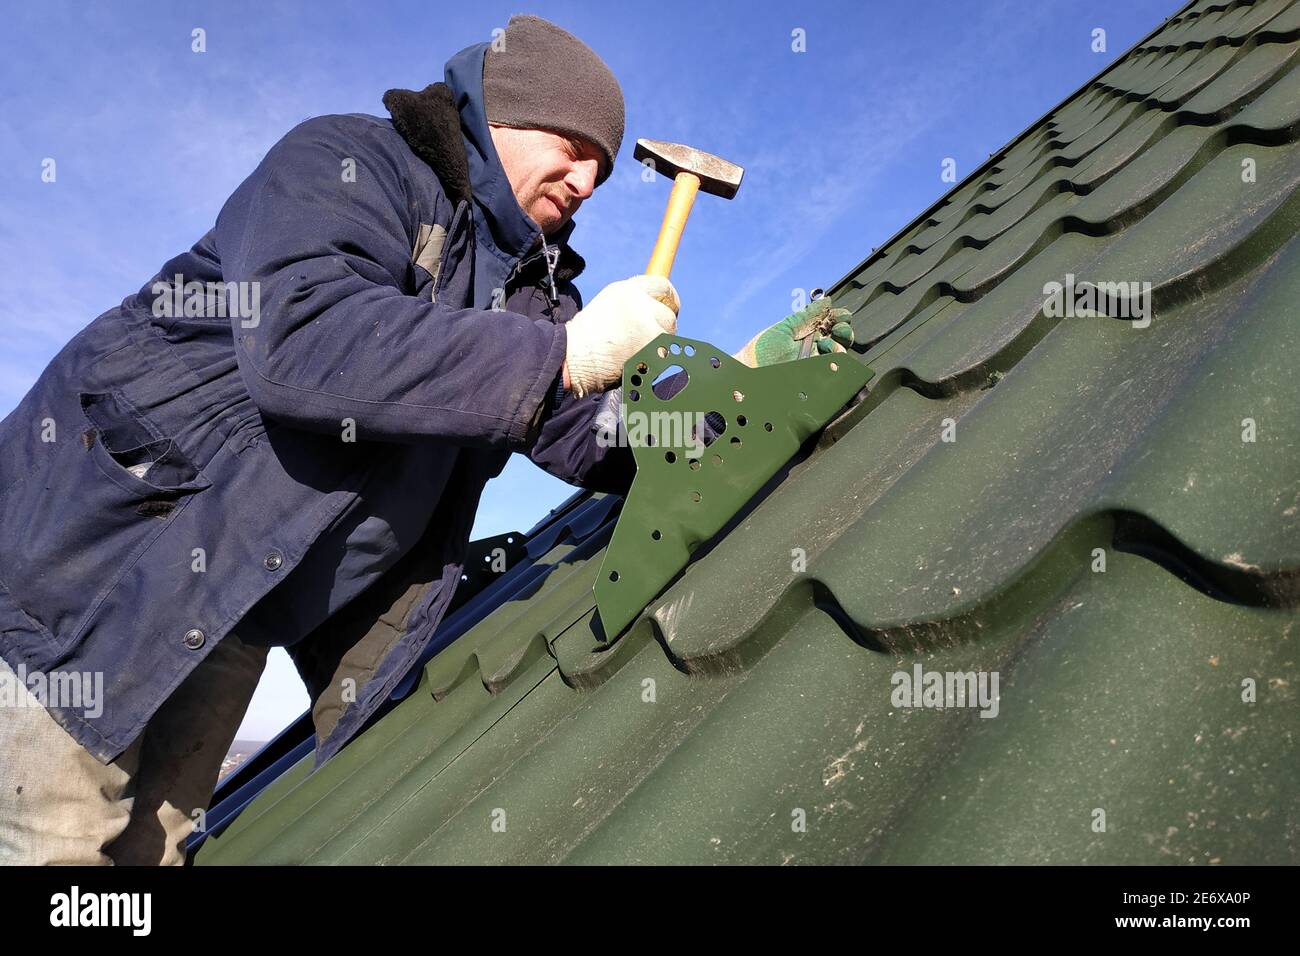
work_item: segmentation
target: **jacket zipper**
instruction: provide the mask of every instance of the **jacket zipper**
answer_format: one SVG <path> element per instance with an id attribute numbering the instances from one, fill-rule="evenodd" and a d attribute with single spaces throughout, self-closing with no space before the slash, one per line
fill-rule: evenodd
<path id="1" fill-rule="evenodd" d="M 552 312 L 558 306 L 560 301 L 554 273 L 561 253 L 560 246 L 547 245 L 544 234 L 541 236 L 542 248 L 541 253 L 534 253 L 518 260 L 505 282 L 505 289 L 509 288 L 511 282 L 515 280 L 527 265 L 534 261 L 540 255 L 544 256 L 547 268 L 547 281 L 549 292 L 545 285 L 540 287 L 547 299 L 549 307 L 548 312 Z"/>

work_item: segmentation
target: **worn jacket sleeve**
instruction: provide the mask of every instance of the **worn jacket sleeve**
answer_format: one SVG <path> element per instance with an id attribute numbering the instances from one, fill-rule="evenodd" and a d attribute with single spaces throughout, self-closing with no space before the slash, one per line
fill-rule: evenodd
<path id="1" fill-rule="evenodd" d="M 557 407 L 549 408 L 544 412 L 536 442 L 526 451 L 530 459 L 550 473 L 571 484 L 592 490 L 626 495 L 636 471 L 631 449 L 625 444 L 618 444 L 621 388 L 577 399 L 567 392 Z"/>
<path id="2" fill-rule="evenodd" d="M 411 258 L 417 201 L 408 194 L 405 148 L 381 123 L 363 117 L 327 116 L 310 119 L 287 134 L 229 199 L 218 217 L 216 236 L 225 281 L 257 283 L 261 311 L 251 326 L 248 318 L 232 318 L 238 365 L 252 399 L 266 415 L 303 429 L 335 433 L 351 418 L 358 439 L 409 441 L 442 440 L 456 444 L 521 449 L 534 439 L 538 412 L 563 361 L 566 337 L 562 326 L 507 311 L 452 309 L 407 293 L 415 281 Z"/>
<path id="3" fill-rule="evenodd" d="M 620 443 L 620 420 L 621 388 L 579 398 L 566 391 L 558 403 L 548 396 L 542 407 L 540 426 L 535 439 L 524 451 L 532 461 L 551 474 L 571 484 L 592 490 L 615 494 L 626 494 L 636 473 L 632 452 L 625 442 Z M 582 308 L 581 296 L 574 283 L 565 282 L 562 294 L 570 300 L 570 316 Z M 552 391 L 558 382 L 552 381 Z"/>

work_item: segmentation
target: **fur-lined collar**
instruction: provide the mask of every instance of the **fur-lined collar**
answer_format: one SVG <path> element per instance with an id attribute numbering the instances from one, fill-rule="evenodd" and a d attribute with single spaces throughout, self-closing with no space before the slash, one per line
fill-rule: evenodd
<path id="1" fill-rule="evenodd" d="M 472 198 L 468 160 L 462 135 L 460 117 L 452 91 L 446 83 L 434 83 L 419 91 L 392 89 L 383 94 L 383 103 L 390 113 L 394 126 L 415 154 L 433 170 L 454 205 Z M 572 280 L 585 269 L 585 260 L 564 243 L 555 273 L 557 279 Z"/>

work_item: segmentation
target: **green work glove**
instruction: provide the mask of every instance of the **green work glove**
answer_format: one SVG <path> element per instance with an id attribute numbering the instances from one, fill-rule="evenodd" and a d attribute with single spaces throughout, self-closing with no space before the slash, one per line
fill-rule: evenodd
<path id="1" fill-rule="evenodd" d="M 807 337 L 812 336 L 811 355 L 833 352 L 845 352 L 855 339 L 852 326 L 842 318 L 851 314 L 848 309 L 835 309 L 829 296 L 814 301 L 801 311 L 791 314 L 755 336 L 733 357 L 751 367 L 760 367 L 799 359 Z"/>

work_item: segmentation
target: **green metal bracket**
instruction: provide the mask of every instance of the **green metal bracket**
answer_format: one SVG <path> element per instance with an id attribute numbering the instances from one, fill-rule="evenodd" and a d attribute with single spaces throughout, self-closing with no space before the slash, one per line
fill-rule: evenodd
<path id="1" fill-rule="evenodd" d="M 611 643 L 688 563 L 692 551 L 719 531 L 799 449 L 805 440 L 825 426 L 875 374 L 852 353 L 833 353 L 752 369 L 709 343 L 664 333 L 627 361 L 623 377 L 622 422 L 638 468 L 593 588 L 606 641 Z M 686 385 L 668 399 L 661 398 L 662 380 L 677 372 L 676 365 L 689 377 Z M 711 419 L 726 425 L 706 448 L 701 442 L 707 413 Z"/>

